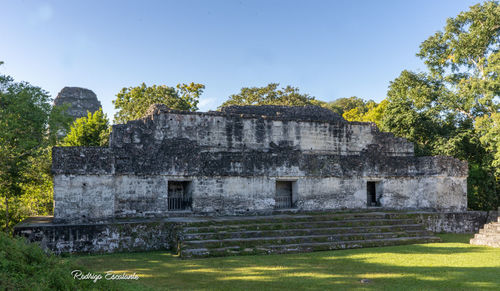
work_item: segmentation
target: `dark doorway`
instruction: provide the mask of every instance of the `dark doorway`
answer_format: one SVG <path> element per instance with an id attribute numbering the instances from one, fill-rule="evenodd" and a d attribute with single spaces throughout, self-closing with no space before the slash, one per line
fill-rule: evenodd
<path id="1" fill-rule="evenodd" d="M 190 193 L 190 181 L 168 181 L 168 210 L 186 210 L 191 209 L 192 205 L 192 199 Z"/>
<path id="2" fill-rule="evenodd" d="M 292 208 L 293 203 L 292 202 L 292 196 L 293 182 L 291 181 L 276 181 L 275 205 L 276 210 L 277 209 L 283 209 Z"/>
<path id="3" fill-rule="evenodd" d="M 376 186 L 376 182 L 370 181 L 368 181 L 367 184 L 367 206 L 379 206 L 379 204 L 377 200 Z"/>

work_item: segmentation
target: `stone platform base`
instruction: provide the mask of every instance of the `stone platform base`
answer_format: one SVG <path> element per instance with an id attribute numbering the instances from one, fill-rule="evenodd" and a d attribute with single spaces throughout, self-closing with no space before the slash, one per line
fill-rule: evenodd
<path id="1" fill-rule="evenodd" d="M 352 211 L 287 213 L 286 211 L 274 215 L 260 216 L 192 217 L 173 217 L 158 219 L 140 219 L 116 220 L 103 223 L 75 224 L 54 224 L 52 217 L 32 217 L 17 225 L 14 230 L 15 235 L 24 236 L 30 241 L 39 243 L 44 248 L 52 251 L 57 254 L 66 253 L 102 253 L 159 250 L 170 250 L 184 257 L 192 257 L 243 254 L 300 252 L 358 247 L 370 247 L 399 244 L 420 243 L 439 240 L 431 232 L 473 233 L 478 231 L 487 221 L 488 213 L 479 211 L 448 213 L 385 211 L 379 209 L 371 211 Z"/>

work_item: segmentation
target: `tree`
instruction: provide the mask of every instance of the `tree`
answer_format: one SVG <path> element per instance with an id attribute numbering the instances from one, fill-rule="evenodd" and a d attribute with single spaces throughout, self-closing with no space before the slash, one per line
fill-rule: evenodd
<path id="1" fill-rule="evenodd" d="M 361 98 L 354 96 L 347 98 L 340 98 L 328 103 L 325 107 L 342 116 L 346 112 L 357 108 L 358 114 L 363 114 L 367 112 L 367 104 L 376 103 L 371 100 L 366 101 Z"/>
<path id="2" fill-rule="evenodd" d="M 388 101 L 384 99 L 382 102 L 378 104 L 374 102 L 367 102 L 366 106 L 367 110 L 364 114 L 358 106 L 350 110 L 343 113 L 343 118 L 349 121 L 354 121 L 371 122 L 375 123 L 380 130 L 382 127 L 382 119 L 385 111 L 388 104 Z"/>
<path id="3" fill-rule="evenodd" d="M 10 199 L 9 204 L 9 213 L 10 217 L 9 224 L 9 228 L 18 222 L 30 216 L 41 215 L 49 215 L 53 213 L 53 183 L 50 171 L 51 167 L 51 147 L 46 147 L 40 150 L 40 155 L 29 157 L 29 165 L 22 174 L 24 178 L 19 182 L 20 194 Z"/>
<path id="4" fill-rule="evenodd" d="M 157 86 L 158 85 L 148 86 L 144 83 L 136 87 L 123 88 L 116 96 L 118 97 L 113 102 L 114 106 L 117 111 L 114 117 L 116 123 L 125 123 L 130 120 L 142 118 L 149 106 L 155 103 L 162 103 L 166 105 L 171 109 L 182 110 L 196 111 L 200 96 L 204 90 L 205 86 L 201 84 L 192 83 L 188 84 L 178 84 L 176 89 L 165 85 Z"/>
<path id="5" fill-rule="evenodd" d="M 471 7 L 469 11 L 460 13 L 457 17 L 448 19 L 444 31 L 439 31 L 421 44 L 418 56 L 423 59 L 429 70 L 428 74 L 403 71 L 399 77 L 391 83 L 388 93 L 388 104 L 383 117 L 383 129 L 407 138 L 416 143 L 416 155 L 436 154 L 450 155 L 469 161 L 469 177 L 468 181 L 469 199 L 469 207 L 488 210 L 498 205 L 500 194 L 500 183 L 494 179 L 495 167 L 498 174 L 499 163 L 497 136 L 499 131 L 497 117 L 499 111 L 500 89 L 500 7 L 497 1 L 488 1 Z"/>
<path id="6" fill-rule="evenodd" d="M 442 82 L 433 79 L 422 73 L 418 74 L 404 70 L 398 78 L 391 82 L 387 96 L 388 103 L 382 119 L 382 129 L 393 133 L 398 136 L 404 137 L 415 143 L 415 148 L 417 155 L 432 155 L 435 147 L 435 143 L 439 136 L 445 136 L 450 133 L 446 121 L 440 113 L 442 109 L 435 101 L 443 95 L 448 93 Z"/>
<path id="7" fill-rule="evenodd" d="M 460 13 L 457 17 L 448 19 L 444 31 L 439 31 L 421 44 L 418 56 L 423 59 L 433 77 L 445 83 L 451 93 L 438 100 L 446 109 L 454 111 L 466 118 L 474 119 L 479 116 L 490 115 L 499 110 L 498 98 L 500 94 L 500 53 L 499 49 L 500 43 L 500 5 L 495 1 L 489 1 L 470 7 L 469 11 Z"/>
<path id="8" fill-rule="evenodd" d="M 73 122 L 73 117 L 67 114 L 66 111 L 69 107 L 69 104 L 61 104 L 63 105 L 53 106 L 52 107 L 49 119 L 49 129 L 48 131 L 49 145 L 53 146 L 59 144 L 64 138 L 69 131 L 71 126 Z"/>
<path id="9" fill-rule="evenodd" d="M 492 165 L 495 169 L 496 175 L 500 180 L 500 113 L 492 113 L 490 117 L 486 116 L 478 117 L 476 120 L 476 127 L 479 133 L 481 142 L 487 150 L 491 152 L 493 156 Z"/>
<path id="10" fill-rule="evenodd" d="M 62 143 L 63 146 L 105 146 L 108 144 L 110 131 L 108 118 L 101 109 L 93 113 L 89 112 L 87 117 L 82 117 L 75 120 L 68 134 L 64 139 Z"/>
<path id="11" fill-rule="evenodd" d="M 5 214 L 6 228 L 9 227 L 10 218 L 9 215 L 9 203 L 13 197 L 22 195 L 22 184 L 28 182 L 29 178 L 24 172 L 30 167 L 30 160 L 35 157 L 39 156 L 43 153 L 43 149 L 48 145 L 47 131 L 51 112 L 50 98 L 47 92 L 38 87 L 33 86 L 26 82 L 22 82 L 16 83 L 10 76 L 0 75 L 0 188 L 0 194 L 5 202 Z"/>
<path id="12" fill-rule="evenodd" d="M 294 106 L 319 105 L 316 99 L 306 94 L 300 93 L 298 88 L 290 86 L 287 86 L 283 88 L 278 88 L 279 84 L 277 83 L 271 83 L 264 87 L 245 87 L 241 89 L 240 93 L 231 95 L 228 100 L 223 103 L 220 107 L 223 107 L 233 105 L 271 105 Z"/>

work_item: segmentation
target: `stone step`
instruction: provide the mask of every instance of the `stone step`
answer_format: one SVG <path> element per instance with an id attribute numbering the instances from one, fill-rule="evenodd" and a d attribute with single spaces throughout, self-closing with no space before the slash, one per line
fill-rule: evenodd
<path id="1" fill-rule="evenodd" d="M 500 233 L 488 233 L 484 234 L 480 233 L 478 233 L 474 235 L 474 238 L 483 239 L 487 239 L 496 240 L 500 242 Z"/>
<path id="2" fill-rule="evenodd" d="M 243 238 L 236 238 L 216 240 L 200 240 L 184 241 L 180 244 L 182 249 L 187 249 L 192 248 L 196 249 L 203 248 L 217 248 L 234 246 L 245 247 L 253 247 L 265 245 L 292 244 L 298 244 L 324 242 L 341 241 L 351 241 L 366 240 L 381 239 L 403 237 L 414 237 L 429 236 L 428 232 L 424 230 L 417 230 L 415 231 L 394 232 L 378 233 L 351 233 L 339 234 L 317 235 L 296 236 L 278 237 L 265 237 Z"/>
<path id="3" fill-rule="evenodd" d="M 320 221 L 278 222 L 271 222 L 251 224 L 239 224 L 221 225 L 199 226 L 187 226 L 183 228 L 184 233 L 204 233 L 226 231 L 234 231 L 267 230 L 290 229 L 317 228 L 332 227 L 355 227 L 366 226 L 399 225 L 415 224 L 418 222 L 414 219 L 354 219 L 352 220 L 332 220 Z"/>
<path id="4" fill-rule="evenodd" d="M 333 234 L 353 233 L 392 232 L 396 232 L 416 230 L 422 230 L 422 225 L 418 224 L 408 224 L 404 225 L 385 225 L 364 227 L 335 227 L 313 228 L 289 229 L 267 230 L 257 230 L 243 231 L 239 230 L 235 231 L 227 231 L 223 230 L 218 232 L 194 233 L 183 234 L 183 240 L 187 241 L 190 240 L 205 240 L 216 239 L 239 238 L 264 237 L 276 237 L 295 236 L 310 235 Z"/>
<path id="5" fill-rule="evenodd" d="M 222 217 L 189 223 L 183 226 L 182 234 L 179 238 L 178 250 L 181 257 L 194 257 L 244 254 L 296 252 L 370 246 L 379 246 L 412 243 L 420 243 L 439 240 L 424 228 L 416 215 L 409 213 L 355 212 L 347 213 L 298 214 L 293 215 L 287 214 L 258 217 Z"/>
<path id="6" fill-rule="evenodd" d="M 492 222 L 487 224 L 486 224 L 482 227 L 485 229 L 500 229 L 500 223 L 498 222 Z"/>
<path id="7" fill-rule="evenodd" d="M 375 247 L 396 245 L 413 244 L 436 242 L 440 241 L 440 237 L 430 236 L 422 236 L 420 237 L 403 237 L 379 239 L 372 239 L 352 241 L 342 241 L 320 242 L 293 244 L 283 244 L 275 245 L 271 244 L 252 247 L 245 247 L 237 246 L 217 248 L 207 249 L 209 248 L 200 248 L 182 249 L 180 252 L 180 258 L 220 256 L 256 254 L 270 254 L 293 253 L 331 250 L 357 248 L 368 247 Z"/>
<path id="8" fill-rule="evenodd" d="M 492 222 L 484 225 L 483 228 L 479 230 L 479 233 L 475 234 L 474 237 L 470 240 L 470 244 L 475 245 L 481 245 L 495 247 L 500 247 L 500 217 L 498 218 L 499 222 Z"/>
<path id="9" fill-rule="evenodd" d="M 477 245 L 481 245 L 493 247 L 500 247 L 500 240 L 488 237 L 481 237 L 477 238 L 475 237 L 470 240 L 470 244 Z"/>
<path id="10" fill-rule="evenodd" d="M 246 216 L 242 217 L 238 216 L 213 218 L 208 220 L 189 223 L 186 225 L 189 227 L 206 227 L 214 225 L 220 226 L 225 225 L 259 224 L 274 223 L 302 222 L 325 221 L 336 221 L 359 220 L 367 219 L 369 220 L 392 219 L 416 219 L 417 215 L 410 213 L 402 213 L 396 212 L 392 213 L 378 212 L 356 212 L 354 213 L 331 213 L 323 214 L 319 213 L 306 215 L 282 215 L 260 216 Z"/>
<path id="11" fill-rule="evenodd" d="M 482 234 L 500 234 L 500 227 L 496 227 L 498 228 L 484 228 L 479 230 L 479 233 Z"/>

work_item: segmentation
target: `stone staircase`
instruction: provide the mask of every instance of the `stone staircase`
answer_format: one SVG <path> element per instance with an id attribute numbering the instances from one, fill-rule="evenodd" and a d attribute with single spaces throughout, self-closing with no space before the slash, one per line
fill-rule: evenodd
<path id="1" fill-rule="evenodd" d="M 494 247 L 500 247 L 500 206 L 498 209 L 498 214 L 497 221 L 486 224 L 483 227 L 483 229 L 480 229 L 479 233 L 475 234 L 474 238 L 470 239 L 470 244 L 477 245 L 482 245 Z"/>
<path id="2" fill-rule="evenodd" d="M 441 240 L 426 230 L 415 215 L 398 212 L 391 213 L 375 212 L 358 212 L 356 213 L 284 214 L 267 216 L 239 217 L 219 217 L 185 224 L 178 239 L 178 252 L 181 258 L 220 256 L 256 254 L 273 254 L 306 252 L 341 249 L 384 246 L 434 242 Z"/>

